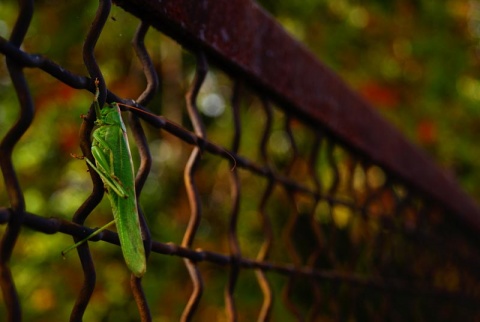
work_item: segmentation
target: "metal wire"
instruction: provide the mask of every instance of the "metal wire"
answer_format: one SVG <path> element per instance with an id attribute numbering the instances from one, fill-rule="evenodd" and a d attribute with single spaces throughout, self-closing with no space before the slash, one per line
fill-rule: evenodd
<path id="1" fill-rule="evenodd" d="M 193 242 L 200 223 L 202 210 L 198 192 L 194 180 L 194 175 L 204 150 L 204 146 L 200 145 L 194 148 L 186 165 L 184 175 L 184 179 L 190 203 L 191 211 L 189 223 L 182 242 L 182 247 L 190 248 Z M 186 94 L 188 112 L 196 134 L 200 138 L 204 139 L 206 135 L 205 129 L 200 117 L 196 103 L 196 98 L 207 73 L 207 67 L 205 58 L 201 53 L 197 58 L 197 68 L 195 78 L 190 89 Z M 203 290 L 202 278 L 195 261 L 186 258 L 185 263 L 190 275 L 194 288 L 187 305 L 182 315 L 181 321 L 189 321 L 191 320 L 201 298 Z"/>
<path id="2" fill-rule="evenodd" d="M 21 320 L 21 310 L 19 301 L 9 264 L 14 246 L 19 235 L 24 220 L 25 212 L 25 203 L 24 196 L 15 172 L 12 161 L 12 152 L 15 145 L 28 128 L 33 120 L 34 109 L 32 99 L 29 93 L 27 84 L 20 65 L 16 64 L 12 59 L 7 59 L 7 66 L 15 89 L 19 99 L 21 111 L 18 119 L 16 123 L 8 132 L 0 143 L 0 164 L 9 196 L 12 214 L 9 218 L 8 225 L 0 245 L 0 283 L 5 299 L 5 301 L 9 308 L 7 319 L 10 321 L 17 321 Z M 11 34 L 10 41 L 12 46 L 19 48 L 25 36 L 33 14 L 33 1 L 20 1 L 21 8 L 19 16 Z"/>
<path id="3" fill-rule="evenodd" d="M 186 107 L 193 132 L 163 116 L 154 115 L 145 107 L 155 96 L 159 87 L 159 77 L 143 41 L 151 24 L 158 28 L 150 15 L 160 15 L 151 1 L 118 1 L 120 5 L 142 19 L 132 42 L 146 78 L 146 88 L 136 101 L 121 98 L 108 90 L 94 54 L 95 48 L 110 12 L 111 1 L 101 0 L 83 48 L 83 57 L 89 76 L 76 75 L 45 57 L 20 50 L 33 13 L 33 1 L 20 1 L 19 15 L 9 40 L 0 37 L 0 52 L 6 56 L 8 69 L 20 103 L 19 119 L 9 130 L 0 143 L 0 164 L 10 204 L 0 208 L 0 223 L 7 226 L 0 245 L 0 281 L 9 321 L 22 321 L 22 312 L 10 265 L 13 250 L 24 226 L 46 234 L 62 233 L 71 235 L 77 242 L 94 231 L 84 226 L 85 220 L 102 199 L 105 187 L 95 171 L 89 171 L 93 184 L 93 191 L 74 214 L 72 221 L 56 218 L 45 218 L 28 212 L 12 161 L 12 151 L 33 120 L 33 103 L 23 72 L 23 68 L 38 68 L 73 88 L 94 91 L 94 79 L 100 82 L 99 103 L 118 101 L 148 112 L 131 111 L 130 125 L 140 156 L 140 165 L 136 179 L 137 200 L 141 195 L 153 162 L 149 144 L 139 119 L 194 147 L 184 168 L 184 181 L 190 208 L 189 220 L 180 244 L 161 242 L 153 239 L 142 210 L 139 211 L 147 256 L 154 253 L 182 258 L 193 287 L 179 320 L 190 321 L 198 316 L 207 280 L 200 267 L 205 261 L 227 269 L 228 275 L 224 285 L 225 310 L 228 321 L 247 320 L 238 291 L 244 271 L 253 271 L 263 299 L 252 314 L 260 321 L 283 319 L 274 315 L 274 307 L 282 304 L 296 321 L 347 320 L 354 316 L 359 320 L 407 320 L 415 316 L 447 320 L 460 317 L 479 318 L 478 304 L 480 292 L 478 240 L 472 237 L 478 219 L 469 206 L 455 206 L 465 200 L 456 193 L 450 199 L 440 200 L 434 186 L 426 190 L 409 175 L 402 176 L 402 168 L 356 138 L 346 138 L 343 125 L 338 127 L 335 120 L 319 121 L 317 111 L 304 111 L 301 106 L 308 97 L 292 101 L 292 93 L 300 89 L 289 89 L 284 94 L 275 92 L 278 83 L 252 69 L 245 68 L 240 72 L 231 66 L 242 69 L 236 52 L 219 57 L 208 37 L 195 39 L 189 32 L 194 20 L 176 21 L 184 33 L 179 33 L 176 24 L 161 24 L 160 28 L 185 44 L 196 56 L 196 72 L 186 96 Z M 227 254 L 211 250 L 194 249 L 204 211 L 196 177 L 206 154 L 216 156 L 230 163 L 230 196 L 226 226 Z M 230 142 L 229 149 L 208 139 L 208 130 L 197 107 L 200 91 L 210 70 L 208 62 L 224 67 L 232 78 Z M 86 243 L 77 248 L 83 272 L 83 283 L 71 312 L 70 321 L 82 321 L 95 289 L 96 273 L 89 247 Z M 241 153 L 245 138 L 242 98 L 256 96 L 263 123 L 261 133 L 256 133 L 257 160 Z M 242 203 L 249 188 L 258 193 L 256 208 L 260 245 L 251 259 L 242 240 L 240 223 L 249 213 L 242 212 Z M 152 321 L 151 307 L 141 280 L 132 275 L 130 283 L 141 321 Z M 92 160 L 90 135 L 94 127 L 95 112 L 91 107 L 82 124 L 80 131 L 82 153 Z M 165 1 L 164 7 L 168 20 L 185 9 L 184 17 L 195 17 L 206 10 L 193 3 L 188 5 Z M 272 138 L 277 136 L 288 149 L 288 155 L 278 159 L 271 150 Z M 119 245 L 118 235 L 107 230 L 92 239 Z M 246 186 L 244 173 L 263 181 L 263 187 Z M 333 78 L 332 82 L 342 97 L 353 95 Z M 219 1 L 224 6 L 251 8 L 248 3 L 235 1 L 229 4 Z M 263 87 L 248 83 L 251 78 L 264 80 Z M 264 63 L 274 70 L 279 64 L 272 60 Z M 302 64 L 317 64 L 298 56 Z M 206 1 L 205 8 L 213 8 L 216 4 Z M 454 184 L 443 191 L 457 191 Z M 434 167 L 420 159 L 421 166 Z M 283 33 L 276 25 L 272 32 Z M 386 129 L 384 123 L 378 123 L 380 128 Z M 206 20 L 212 17 L 205 11 Z M 284 277 L 282 284 L 275 280 Z"/>

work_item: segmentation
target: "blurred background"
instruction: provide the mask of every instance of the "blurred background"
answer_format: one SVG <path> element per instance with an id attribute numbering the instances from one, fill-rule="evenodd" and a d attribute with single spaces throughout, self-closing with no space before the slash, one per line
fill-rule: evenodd
<path id="1" fill-rule="evenodd" d="M 439 165 L 455 173 L 464 189 L 476 199 L 480 198 L 478 158 L 480 151 L 475 144 L 480 127 L 479 108 L 480 85 L 478 78 L 480 23 L 480 3 L 476 1 L 333 1 L 320 1 L 310 0 L 297 3 L 281 1 L 260 1 L 294 36 L 309 47 L 318 57 L 383 114 L 412 141 L 427 151 Z"/>
<path id="2" fill-rule="evenodd" d="M 439 166 L 455 174 L 464 190 L 480 202 L 480 150 L 477 146 L 477 137 L 480 132 L 480 86 L 478 65 L 480 56 L 480 1 L 468 0 L 432 1 L 428 0 L 366 1 L 332 0 L 264 0 L 258 2 L 276 18 L 283 27 L 376 108 L 408 138 L 427 152 Z M 39 70 L 26 68 L 25 73 L 35 102 L 36 116 L 32 126 L 16 147 L 13 160 L 25 194 L 28 211 L 43 216 L 69 219 L 88 195 L 91 185 L 85 163 L 70 157 L 70 153 L 80 154 L 78 135 L 82 114 L 86 113 L 93 98 L 91 93 L 72 89 Z M 61 249 L 72 241 L 70 237 L 59 234 L 48 236 L 25 229 L 15 249 L 12 268 L 25 311 L 25 321 L 52 321 L 52 316 L 62 320 L 68 316 L 81 283 L 77 257 L 73 252 L 63 261 L 60 255 Z M 191 147 L 171 136 L 153 129 L 147 129 L 155 165 L 143 192 L 141 203 L 149 221 L 155 240 L 180 243 L 189 212 L 182 180 L 183 172 Z M 98 2 L 81 0 L 61 1 L 35 1 L 35 15 L 22 49 L 29 53 L 39 53 L 79 75 L 87 75 L 82 58 L 83 40 L 95 13 Z M 146 82 L 130 43 L 139 20 L 114 6 L 95 53 L 110 90 L 122 97 L 135 99 L 142 91 Z M 152 29 L 147 36 L 146 45 L 161 77 L 161 91 L 149 106 L 151 110 L 189 128 L 186 116 L 184 95 L 192 79 L 195 65 L 194 57 L 169 38 Z M 99 271 L 99 285 L 87 312 L 86 321 L 135 321 L 136 307 L 130 300 L 129 277 L 117 248 L 106 244 L 93 250 L 97 264 L 107 258 L 108 267 Z M 228 207 L 228 180 L 212 183 L 201 178 L 215 172 L 217 177 L 228 177 L 230 166 L 227 161 L 206 155 L 204 168 L 197 178 L 205 204 L 206 217 L 201 225 L 195 246 L 227 253 L 226 232 L 227 219 L 218 215 Z M 144 286 L 152 303 L 156 303 L 156 321 L 168 321 L 180 315 L 190 292 L 190 280 L 181 260 L 171 260 L 164 256 L 152 256 L 150 266 L 160 268 L 159 273 L 145 276 Z M 231 120 L 232 81 L 213 66 L 199 96 L 199 105 L 212 141 L 228 146 L 230 138 L 223 135 Z M 0 138 L 4 135 L 18 115 L 18 103 L 2 57 L 0 64 Z M 218 267 L 206 264 L 203 269 L 206 276 L 216 275 L 204 297 L 214 305 L 202 308 L 204 317 L 220 321 L 224 319 L 222 294 L 226 276 Z M 2 0 L 0 4 L 0 36 L 8 38 L 18 13 L 15 1 Z M 110 204 L 105 199 L 88 221 L 89 226 L 98 226 L 111 220 Z M 261 301 L 252 272 L 239 287 L 239 294 L 256 294 L 249 297 L 252 308 Z M 259 224 L 251 222 L 242 226 L 249 246 L 243 248 L 254 257 L 262 239 L 248 229 Z M 243 112 L 244 135 L 256 137 L 259 114 Z M 281 136 L 272 139 L 270 147 L 275 162 L 282 167 L 281 155 L 289 148 Z M 257 97 L 245 95 L 242 103 L 247 109 L 260 103 Z M 256 155 L 246 137 L 240 153 L 247 156 Z M 3 180 L 0 184 L 0 205 L 8 205 Z M 254 211 L 246 196 L 244 212 Z M 179 287 L 173 290 L 167 286 L 173 279 Z M 280 317 L 285 309 L 278 305 L 274 308 Z M 256 178 L 245 178 L 251 185 Z"/>

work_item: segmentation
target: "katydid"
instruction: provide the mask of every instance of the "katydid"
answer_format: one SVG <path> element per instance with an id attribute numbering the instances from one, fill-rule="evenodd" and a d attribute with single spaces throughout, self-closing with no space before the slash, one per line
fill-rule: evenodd
<path id="1" fill-rule="evenodd" d="M 135 276 L 140 277 L 146 273 L 146 260 L 136 200 L 133 164 L 125 127 L 121 117 L 120 109 L 117 103 L 107 104 L 101 109 L 98 102 L 99 91 L 98 86 L 98 80 L 94 83 L 97 87 L 95 95 L 94 104 L 97 119 L 94 124 L 98 127 L 93 131 L 91 149 L 95 164 L 86 158 L 86 162 L 96 171 L 104 183 L 105 189 L 111 204 L 114 220 L 108 224 L 98 229 L 88 237 L 63 251 L 64 254 L 115 223 L 116 225 L 124 258 L 128 267 Z"/>

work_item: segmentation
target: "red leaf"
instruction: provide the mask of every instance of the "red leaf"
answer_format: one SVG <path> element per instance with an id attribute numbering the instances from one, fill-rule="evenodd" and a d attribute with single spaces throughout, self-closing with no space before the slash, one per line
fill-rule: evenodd
<path id="1" fill-rule="evenodd" d="M 385 108 L 392 108 L 396 106 L 398 102 L 398 93 L 394 89 L 389 87 L 385 85 L 379 84 L 375 82 L 367 82 L 359 87 L 359 91 L 362 97 L 366 99 L 370 103 L 376 107 Z"/>

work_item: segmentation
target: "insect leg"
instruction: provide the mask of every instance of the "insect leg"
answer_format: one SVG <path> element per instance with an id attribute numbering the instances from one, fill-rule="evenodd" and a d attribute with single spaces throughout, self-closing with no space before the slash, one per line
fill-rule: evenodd
<path id="1" fill-rule="evenodd" d="M 91 238 L 97 235 L 115 223 L 115 220 L 114 220 L 110 222 L 94 231 L 94 232 L 85 238 L 78 242 L 73 245 L 72 245 L 65 249 L 61 252 L 63 258 L 69 251 L 70 251 L 76 248 L 87 241 Z"/>
<path id="2" fill-rule="evenodd" d="M 128 198 L 128 194 L 122 185 L 116 177 L 112 177 L 107 171 L 102 171 L 102 169 L 109 170 L 108 163 L 104 162 L 106 161 L 104 154 L 101 150 L 95 147 L 92 147 L 92 153 L 98 165 L 100 165 L 101 170 L 88 159 L 86 159 L 87 163 L 98 173 L 105 185 L 108 185 L 116 194 L 122 198 Z"/>

